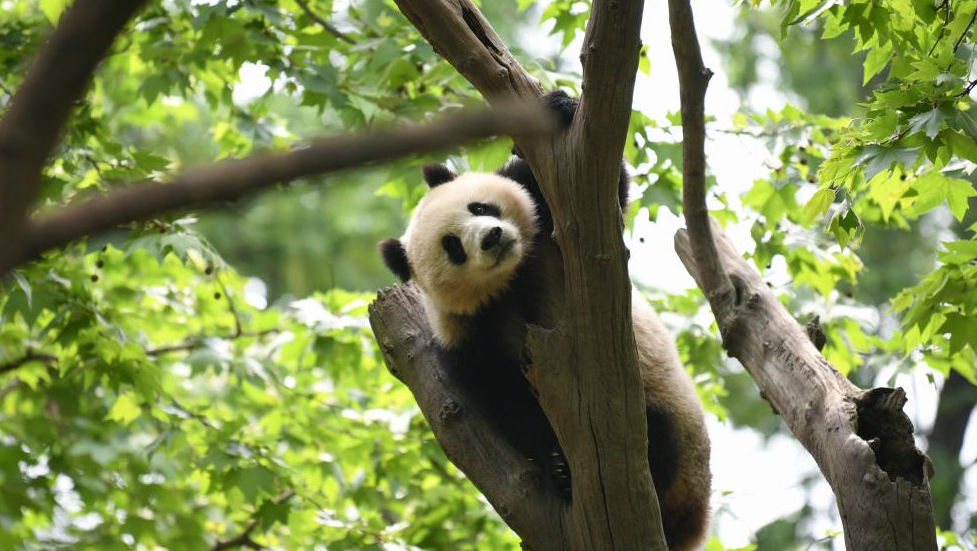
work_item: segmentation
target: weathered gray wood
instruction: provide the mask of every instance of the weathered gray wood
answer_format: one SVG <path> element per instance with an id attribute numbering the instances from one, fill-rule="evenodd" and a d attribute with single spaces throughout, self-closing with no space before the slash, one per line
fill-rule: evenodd
<path id="1" fill-rule="evenodd" d="M 739 360 L 755 380 L 762 394 L 783 417 L 789 428 L 814 458 L 834 491 L 842 518 L 848 551 L 930 551 L 936 549 L 935 530 L 928 480 L 928 458 L 914 445 L 912 424 L 902 410 L 906 396 L 901 389 L 878 388 L 863 392 L 838 372 L 820 353 L 812 339 L 729 242 L 719 224 L 709 217 L 705 199 L 704 98 L 711 72 L 703 65 L 689 0 L 669 0 L 669 17 L 680 85 L 683 138 L 683 208 L 688 230 L 680 230 L 675 237 L 675 250 L 711 304 L 727 352 Z M 817 342 L 817 330 L 811 330 Z"/>
<path id="2" fill-rule="evenodd" d="M 811 453 L 835 493 L 843 524 L 848 551 L 928 551 L 937 549 L 928 479 L 928 458 L 914 445 L 912 424 L 902 410 L 906 394 L 900 389 L 877 388 L 864 392 L 845 378 L 821 355 L 807 335 L 752 267 L 738 254 L 717 222 L 712 221 L 711 234 L 715 236 L 719 263 L 734 287 L 730 296 L 716 303 L 729 305 L 725 310 L 714 309 L 727 351 L 744 365 L 762 392 L 805 448 Z M 688 233 L 681 229 L 675 238 L 675 248 L 686 267 L 700 286 L 703 282 Z"/>

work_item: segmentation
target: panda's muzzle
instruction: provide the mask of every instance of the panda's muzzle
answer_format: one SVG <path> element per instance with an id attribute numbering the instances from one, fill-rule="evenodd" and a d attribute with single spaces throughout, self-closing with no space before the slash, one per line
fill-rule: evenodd
<path id="1" fill-rule="evenodd" d="M 506 233 L 501 227 L 497 226 L 489 230 L 483 235 L 480 246 L 481 250 L 488 255 L 494 257 L 493 267 L 500 265 L 516 244 L 517 239 L 511 237 L 507 238 Z"/>
<path id="2" fill-rule="evenodd" d="M 483 237 L 481 243 L 481 247 L 482 251 L 488 251 L 500 244 L 503 232 L 501 227 L 497 226 L 489 230 Z"/>

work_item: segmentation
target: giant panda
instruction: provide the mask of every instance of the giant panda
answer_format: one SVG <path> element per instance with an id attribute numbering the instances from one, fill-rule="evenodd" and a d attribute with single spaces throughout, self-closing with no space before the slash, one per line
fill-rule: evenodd
<path id="1" fill-rule="evenodd" d="M 378 248 L 387 267 L 404 282 L 413 281 L 420 288 L 423 306 L 448 375 L 464 388 L 513 447 L 539 465 L 547 488 L 570 500 L 567 466 L 556 438 L 524 374 L 525 324 L 541 322 L 543 286 L 561 284 L 556 278 L 542 275 L 546 269 L 542 256 L 554 223 L 527 161 L 516 157 L 495 173 L 471 172 L 457 175 L 443 164 L 423 166 L 422 173 L 430 188 L 416 208 L 402 238 L 385 239 Z M 646 403 L 650 468 L 659 499 L 665 536 L 670 551 L 689 551 L 700 543 L 707 529 L 711 476 L 709 468 L 710 447 L 701 406 L 689 376 L 680 363 L 672 337 L 639 294 L 632 295 L 632 321 Z M 561 92 L 551 92 L 542 99 L 565 125 L 571 121 L 578 102 Z M 622 209 L 626 207 L 628 182 L 626 168 L 622 165 L 618 194 Z"/>

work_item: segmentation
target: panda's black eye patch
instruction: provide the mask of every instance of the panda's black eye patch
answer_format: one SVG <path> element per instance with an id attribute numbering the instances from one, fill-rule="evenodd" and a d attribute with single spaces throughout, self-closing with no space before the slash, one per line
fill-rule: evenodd
<path id="1" fill-rule="evenodd" d="M 501 210 L 497 205 L 478 202 L 473 202 L 466 205 L 470 213 L 475 216 L 488 216 L 499 217 Z"/>
<path id="2" fill-rule="evenodd" d="M 467 256 L 461 241 L 457 236 L 451 235 L 445 235 L 442 239 L 442 246 L 446 253 L 450 262 L 456 265 L 461 265 L 465 263 L 467 259 Z"/>

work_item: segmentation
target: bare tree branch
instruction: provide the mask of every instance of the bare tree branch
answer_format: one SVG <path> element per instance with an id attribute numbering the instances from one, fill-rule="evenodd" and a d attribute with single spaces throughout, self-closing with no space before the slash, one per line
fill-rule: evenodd
<path id="1" fill-rule="evenodd" d="M 321 139 L 308 146 L 285 153 L 265 153 L 190 170 L 168 183 L 148 182 L 132 185 L 67 207 L 32 221 L 28 226 L 26 245 L 21 255 L 0 266 L 0 275 L 19 263 L 32 259 L 45 251 L 120 225 L 148 218 L 169 211 L 240 199 L 272 185 L 319 173 L 335 171 L 391 159 L 408 154 L 434 151 L 475 139 L 500 134 L 518 134 L 538 132 L 551 128 L 549 118 L 535 108 L 511 106 L 499 110 L 462 112 L 428 124 Z"/>
<path id="2" fill-rule="evenodd" d="M 838 372 L 820 353 L 811 339 L 754 270 L 733 247 L 718 224 L 708 217 L 704 188 L 704 95 L 710 72 L 703 67 L 688 0 L 669 0 L 672 41 L 680 80 L 683 132 L 683 205 L 688 231 L 680 230 L 675 237 L 675 247 L 684 264 L 708 298 L 722 335 L 725 349 L 742 363 L 765 396 L 818 464 L 836 495 L 849 551 L 935 551 L 936 543 L 926 458 L 914 445 L 912 424 L 902 410 L 906 397 L 901 389 L 877 388 L 863 392 Z"/>
<path id="3" fill-rule="evenodd" d="M 294 0 L 308 17 L 321 26 L 328 32 L 338 39 L 351 44 L 357 43 L 347 35 L 338 29 L 312 10 L 308 3 L 304 0 Z"/>
<path id="4" fill-rule="evenodd" d="M 542 93 L 541 85 L 523 69 L 476 6 L 469 0 L 394 0 L 401 11 L 440 55 L 452 65 L 492 103 L 511 101 L 515 99 L 534 100 Z"/>
<path id="5" fill-rule="evenodd" d="M 0 375 L 4 374 L 17 369 L 26 364 L 33 361 L 39 361 L 50 364 L 56 362 L 57 358 L 51 354 L 39 353 L 33 350 L 28 350 L 25 355 L 0 365 Z"/>
<path id="6" fill-rule="evenodd" d="M 35 61 L 13 99 L 9 110 L 0 122 L 0 235 L 7 236 L 0 248 L 0 277 L 22 256 L 24 240 L 19 239 L 28 211 L 38 192 L 42 167 L 56 144 L 61 128 L 68 117 L 73 103 L 80 98 L 94 71 L 117 35 L 145 0 L 76 0 L 64 13 L 57 28 Z"/>
<path id="7" fill-rule="evenodd" d="M 683 135 L 683 209 L 688 230 L 691 236 L 696 262 L 705 281 L 703 289 L 710 303 L 730 297 L 732 288 L 726 275 L 719 264 L 711 231 L 705 196 L 705 177 L 706 163 L 704 150 L 705 132 L 704 102 L 706 91 L 712 72 L 704 66 L 689 0 L 669 0 L 669 21 L 672 31 L 671 40 L 679 78 L 682 129 Z M 718 305 L 717 317 L 724 310 L 722 305 L 713 304 L 714 311 Z"/>

